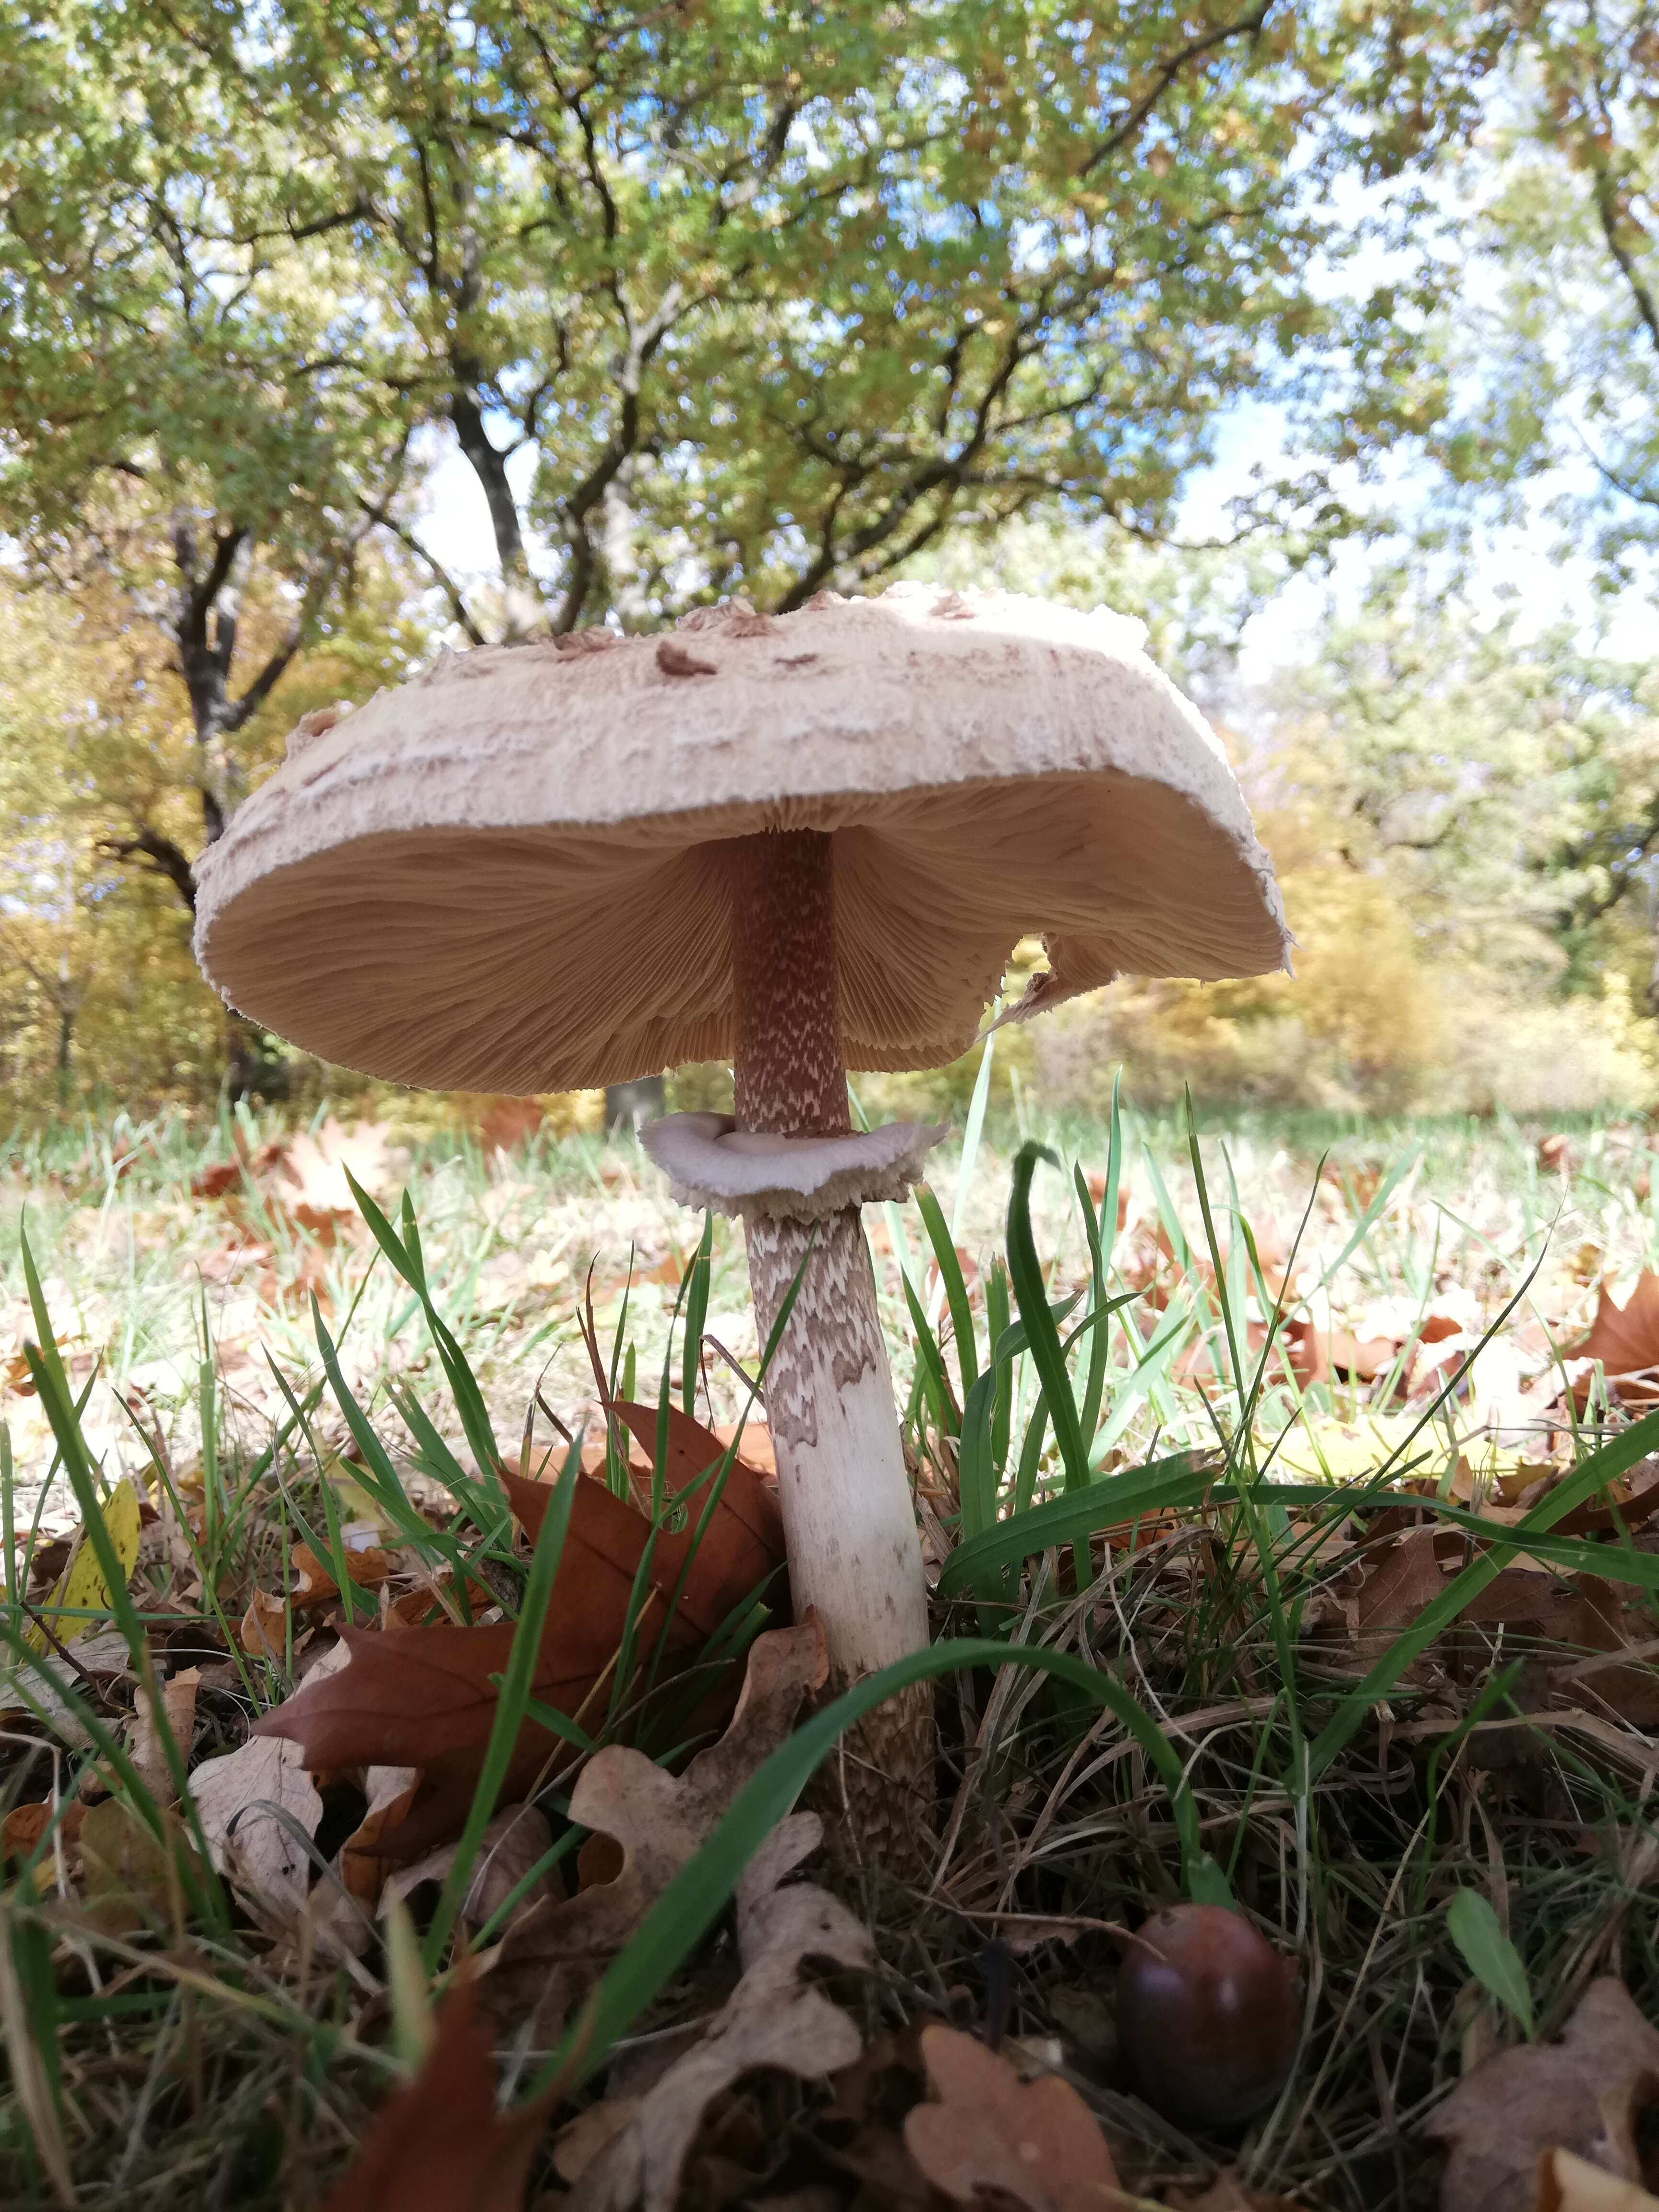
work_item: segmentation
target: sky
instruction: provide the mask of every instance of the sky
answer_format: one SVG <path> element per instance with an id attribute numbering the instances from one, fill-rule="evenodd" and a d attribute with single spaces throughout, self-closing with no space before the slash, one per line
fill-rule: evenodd
<path id="1" fill-rule="evenodd" d="M 1595 564 L 1586 556 L 1563 559 L 1557 546 L 1560 531 L 1544 512 L 1557 496 L 1592 488 L 1559 471 L 1540 478 L 1533 488 L 1528 522 L 1491 531 L 1486 539 L 1474 592 L 1476 616 L 1495 615 L 1504 596 L 1513 593 L 1518 614 L 1517 635 L 1524 639 L 1570 617 L 1589 631 L 1608 611 L 1597 605 Z M 1295 579 L 1250 621 L 1243 637 L 1238 673 L 1246 684 L 1263 683 L 1278 669 L 1307 659 L 1332 609 L 1348 613 L 1358 606 L 1372 569 L 1388 553 L 1355 543 L 1339 550 L 1330 574 Z M 1225 532 L 1228 501 L 1250 490 L 1255 469 L 1293 474 L 1315 460 L 1286 444 L 1284 416 L 1273 408 L 1248 400 L 1231 409 L 1220 422 L 1212 465 L 1190 479 L 1181 507 L 1181 528 L 1195 538 Z M 1615 658 L 1652 658 L 1654 617 L 1650 599 L 1634 593 L 1615 606 L 1605 636 L 1606 649 Z M 1426 501 L 1431 487 L 1427 473 L 1406 472 L 1375 498 L 1396 497 L 1407 513 Z M 1366 495 L 1355 484 L 1349 488 L 1362 503 Z"/>

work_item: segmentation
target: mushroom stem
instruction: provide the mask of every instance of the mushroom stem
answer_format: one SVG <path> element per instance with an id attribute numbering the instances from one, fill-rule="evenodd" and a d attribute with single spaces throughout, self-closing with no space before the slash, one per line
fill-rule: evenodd
<path id="1" fill-rule="evenodd" d="M 795 1608 L 816 1607 L 825 1626 L 832 1680 L 844 1684 L 927 1646 L 927 1589 L 871 1263 L 856 1206 L 816 1224 L 751 1215 L 745 1222 L 751 1287 L 763 1342 L 799 1272 L 801 1288 L 764 1381 Z M 837 988 L 832 836 L 824 832 L 785 830 L 732 842 L 735 1114 L 739 1129 L 791 1137 L 837 1134 L 848 1131 L 846 1066 Z M 919 1781 L 928 1760 L 928 1699 L 911 1694 L 884 1708 L 866 1738 L 872 1759 L 894 1778 Z"/>

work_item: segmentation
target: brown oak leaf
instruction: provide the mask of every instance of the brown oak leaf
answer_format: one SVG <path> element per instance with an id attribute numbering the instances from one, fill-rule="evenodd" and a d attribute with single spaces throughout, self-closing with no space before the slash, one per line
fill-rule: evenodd
<path id="1" fill-rule="evenodd" d="M 618 1655 L 637 1572 L 650 1546 L 646 1577 L 650 1598 L 640 1620 L 637 1650 L 647 1658 L 662 1642 L 669 1653 L 691 1651 L 779 1573 L 784 1554 L 777 1502 L 753 1469 L 736 1462 L 699 1542 L 696 1529 L 708 1486 L 694 1492 L 684 1529 L 652 1534 L 650 1522 L 599 1480 L 579 1478 L 532 1688 L 538 1701 L 580 1719 Z M 383 1855 L 412 1859 L 459 1828 L 483 1759 L 515 1625 L 407 1626 L 394 1619 L 383 1628 L 343 1631 L 351 1664 L 324 1682 L 310 1682 L 261 1720 L 255 1733 L 289 1736 L 301 1744 L 306 1765 L 315 1771 L 380 1765 L 419 1767 L 424 1778 L 419 1796 L 396 1832 L 378 1839 Z M 532 1718 L 522 1728 L 505 1783 L 507 1796 L 521 1796 L 573 1756 L 567 1741 Z M 683 1414 L 671 1432 L 666 1489 L 674 1497 L 722 1455 L 718 1442 Z M 533 1541 L 552 1494 L 551 1486 L 502 1474 L 514 1511 Z M 624 1420 L 646 1409 L 617 1407 Z"/>
<path id="2" fill-rule="evenodd" d="M 1557 2148 L 1547 2152 L 1539 2163 L 1535 2212 L 1659 2212 L 1659 2199 L 1633 2182 L 1622 2180 L 1569 2152 Z"/>
<path id="3" fill-rule="evenodd" d="M 1605 1283 L 1599 1288 L 1597 1309 L 1589 1335 L 1574 1349 L 1574 1357 L 1601 1360 L 1609 1388 L 1626 1405 L 1648 1405 L 1659 1399 L 1659 1274 L 1644 1268 L 1627 1302 L 1622 1308 L 1614 1303 Z M 1574 1385 L 1573 1395 L 1581 1408 L 1589 1397 L 1589 1382 L 1586 1377 Z"/>
<path id="4" fill-rule="evenodd" d="M 497 2107 L 490 2036 L 470 1978 L 456 1982 L 438 2008 L 436 2037 L 416 2076 L 387 2100 L 372 2124 L 356 2160 L 327 2200 L 325 2212 L 521 2212 L 530 2167 L 548 2115 L 545 2102 L 503 2114 Z"/>
<path id="5" fill-rule="evenodd" d="M 1293 2200 L 1277 2194 L 1266 2194 L 1244 2189 L 1231 2168 L 1222 2171 L 1200 2197 L 1193 2197 L 1178 2189 L 1170 2191 L 1167 2200 L 1170 2212 L 1300 2212 Z"/>
<path id="6" fill-rule="evenodd" d="M 547 1817 L 537 1805 L 512 1805 L 495 1815 L 484 1830 L 470 1887 L 461 1908 L 461 1921 L 474 1929 L 489 1922 L 552 1847 L 552 1833 Z M 444 1883 L 455 1860 L 457 1846 L 452 1843 L 392 1875 L 386 1889 L 405 1899 L 423 1882 Z M 557 1893 L 550 1875 L 543 1874 L 514 1907 L 515 1917 Z"/>
<path id="7" fill-rule="evenodd" d="M 516 1922 L 506 1937 L 492 1980 L 504 2003 L 536 2008 L 540 2032 L 549 2036 L 627 1941 L 651 1905 L 706 1840 L 739 1790 L 789 1734 L 803 1699 L 826 1679 L 827 1658 L 821 1626 L 811 1614 L 805 1624 L 759 1635 L 750 1650 L 742 1697 L 724 1736 L 696 1756 L 677 1778 L 629 1747 L 607 1746 L 587 1762 L 571 1795 L 569 1818 L 607 1839 L 604 1879 L 588 1879 L 574 1898 L 545 1901 Z M 595 1861 L 583 1854 L 590 1874 Z"/>
<path id="8" fill-rule="evenodd" d="M 774 2068 L 810 2081 L 853 2064 L 860 2054 L 863 2041 L 852 2019 L 818 1990 L 800 1982 L 800 1967 L 810 1958 L 854 1970 L 873 1963 L 874 1946 L 866 1928 L 838 1900 L 811 1881 L 784 1886 L 784 1879 L 822 1842 L 823 1825 L 817 1814 L 791 1815 L 771 1832 L 745 1870 L 738 1891 L 738 1947 L 744 1973 L 735 1991 L 695 2044 L 642 2098 L 627 2100 L 629 2109 L 621 2127 L 599 2142 L 602 2124 L 589 2123 L 595 2152 L 579 2176 L 568 2212 L 622 2212 L 639 2203 L 646 2212 L 672 2212 L 678 2202 L 684 2165 L 710 2104 L 743 2075 L 757 2069 Z M 568 2172 L 573 2145 L 562 2163 Z"/>
<path id="9" fill-rule="evenodd" d="M 1482 2061 L 1468 2074 L 1427 2123 L 1425 2132 L 1449 2154 L 1441 2185 L 1441 2212 L 1505 2212 L 1532 2203 L 1539 2160 L 1547 2150 L 1565 2149 L 1624 2181 L 1642 2179 L 1633 2129 L 1638 2112 L 1659 2096 L 1659 2032 L 1643 2016 L 1620 1981 L 1609 1976 L 1592 1983 L 1557 2042 L 1500 2050 Z"/>
<path id="10" fill-rule="evenodd" d="M 923 2031 L 920 2044 L 934 2100 L 913 2110 L 904 2120 L 904 2139 L 911 2157 L 930 2184 L 959 2203 L 971 2204 L 984 2192 L 1010 2197 L 1030 2212 L 1081 2212 L 1110 2204 L 1120 2186 L 1109 2148 L 1097 2121 L 1078 2091 L 1055 2075 L 1023 2085 L 1010 2062 L 965 2033 L 937 2024 Z"/>

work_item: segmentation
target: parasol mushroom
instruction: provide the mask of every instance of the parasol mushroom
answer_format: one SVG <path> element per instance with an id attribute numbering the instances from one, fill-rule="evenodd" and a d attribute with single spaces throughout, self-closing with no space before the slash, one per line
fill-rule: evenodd
<path id="1" fill-rule="evenodd" d="M 716 1054 L 733 1062 L 736 1117 L 669 1116 L 645 1140 L 684 1199 L 743 1216 L 762 1334 L 799 1273 L 799 1297 L 765 1382 L 796 1605 L 818 1607 L 837 1679 L 866 1674 L 927 1643 L 926 1588 L 860 1205 L 907 1190 L 938 1131 L 900 1124 L 854 1136 L 848 1126 L 846 1071 L 938 1066 L 969 1048 L 1018 940 L 1042 933 L 1049 962 L 1016 1012 L 1024 1016 L 1120 974 L 1234 978 L 1283 965 L 1287 941 L 1273 874 L 1216 737 L 1142 652 L 1139 624 L 1016 597 L 902 586 L 860 601 L 823 592 L 795 614 L 770 618 L 739 601 L 693 613 L 671 635 L 625 640 L 603 629 L 532 646 L 446 654 L 422 675 L 349 716 L 311 715 L 290 738 L 288 758 L 198 863 L 197 956 L 233 1006 L 326 1059 L 410 1085 L 522 1092 L 614 1084 Z M 890 1772 L 920 1773 L 928 1753 L 920 1696 L 890 1706 L 875 1753 Z"/>

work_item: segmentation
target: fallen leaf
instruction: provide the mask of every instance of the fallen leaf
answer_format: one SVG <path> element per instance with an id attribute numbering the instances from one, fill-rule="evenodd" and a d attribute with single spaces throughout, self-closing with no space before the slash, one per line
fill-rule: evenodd
<path id="1" fill-rule="evenodd" d="M 382 1629 L 343 1631 L 351 1665 L 320 1683 L 314 1677 L 258 1723 L 257 1733 L 295 1737 L 313 1771 L 385 1765 L 419 1766 L 424 1777 L 420 1802 L 401 1826 L 406 1856 L 415 1856 L 459 1828 L 483 1763 L 498 1697 L 494 1678 L 506 1670 L 515 1625 L 407 1626 L 394 1620 Z M 578 1719 L 617 1656 L 639 1569 L 651 1540 L 651 1524 L 598 1480 L 579 1479 L 532 1688 L 538 1701 Z M 776 1502 L 753 1470 L 736 1462 L 700 1545 L 695 1526 L 708 1486 L 698 1490 L 684 1530 L 658 1532 L 646 1578 L 656 1601 L 641 1618 L 637 1649 L 643 1661 L 664 1641 L 671 1652 L 697 1647 L 781 1568 L 784 1551 Z M 571 1746 L 532 1718 L 523 1727 L 504 1784 L 509 1796 L 525 1796 L 540 1777 L 569 1763 Z M 668 1489 L 675 1496 L 721 1455 L 708 1433 L 682 1414 L 671 1430 Z M 552 1494 L 551 1487 L 502 1474 L 515 1512 L 533 1541 Z M 617 1407 L 625 1419 L 644 1409 Z"/>
<path id="2" fill-rule="evenodd" d="M 1539 2163 L 1535 2212 L 1659 2212 L 1659 2200 L 1636 2183 L 1614 2178 L 1603 2169 L 1564 2149 L 1546 2150 Z"/>
<path id="3" fill-rule="evenodd" d="M 1357 1480 L 1375 1472 L 1394 1455 L 1418 1425 L 1410 1416 L 1382 1413 L 1363 1413 L 1352 1422 L 1316 1416 L 1306 1417 L 1279 1443 L 1273 1464 L 1276 1471 L 1310 1482 L 1328 1480 L 1335 1484 Z"/>
<path id="4" fill-rule="evenodd" d="M 139 1778 L 157 1805 L 172 1805 L 178 1798 L 163 1748 L 154 1699 L 149 1684 L 141 1679 L 137 1697 L 129 1754 Z M 194 1737 L 196 1701 L 201 1678 L 198 1668 L 181 1668 L 161 1686 L 160 1705 L 181 1759 L 187 1764 Z"/>
<path id="5" fill-rule="evenodd" d="M 1572 1352 L 1575 1358 L 1601 1361 L 1609 1389 L 1626 1405 L 1647 1405 L 1659 1399 L 1659 1274 L 1644 1268 L 1627 1302 L 1622 1308 L 1614 1303 L 1605 1283 L 1599 1289 L 1596 1312 L 1589 1334 Z M 1588 1401 L 1589 1383 L 1587 1376 L 1574 1385 L 1573 1397 L 1581 1408 Z"/>
<path id="6" fill-rule="evenodd" d="M 24 1860 L 34 1852 L 58 1809 L 52 1801 L 19 1804 L 8 1812 L 0 1826 L 0 1852 Z M 58 1828 L 66 1854 L 77 1850 L 82 1823 L 88 1808 L 78 1798 L 71 1801 L 65 1808 Z M 49 1881 L 53 1872 L 49 1863 L 44 1870 Z"/>
<path id="7" fill-rule="evenodd" d="M 1177 2188 L 1170 2191 L 1167 2201 L 1170 2212 L 1300 2212 L 1294 2201 L 1278 2194 L 1266 2194 L 1243 2189 L 1233 2169 L 1224 2169 L 1201 2197 L 1191 2197 Z"/>
<path id="8" fill-rule="evenodd" d="M 215 1867 L 264 1896 L 280 1911 L 291 1911 L 304 1903 L 313 1863 L 302 1841 L 314 1838 L 324 1807 L 299 1745 L 283 1737 L 255 1735 L 230 1754 L 201 1763 L 190 1776 L 190 1790 Z M 325 1679 L 345 1665 L 344 1647 L 337 1647 L 317 1662 L 311 1680 Z"/>
<path id="9" fill-rule="evenodd" d="M 298 1578 L 287 1601 L 296 1612 L 313 1611 L 338 1597 L 338 1588 L 332 1563 L 321 1559 L 308 1544 L 294 1545 L 289 1554 L 290 1567 Z M 377 1589 L 389 1579 L 392 1564 L 385 1551 L 370 1544 L 342 1543 L 342 1552 L 349 1579 L 358 1588 Z"/>
<path id="10" fill-rule="evenodd" d="M 545 1814 L 535 1805 L 508 1806 L 491 1820 L 483 1832 L 472 1878 L 460 1915 L 468 1926 L 477 1929 L 491 1920 L 518 1886 L 552 1847 L 551 1828 Z M 390 1875 L 385 1887 L 405 1900 L 422 1882 L 443 1883 L 455 1859 L 456 1847 L 453 1843 Z M 550 1875 L 544 1875 L 521 1898 L 509 1926 L 522 1914 L 556 1894 Z"/>
<path id="11" fill-rule="evenodd" d="M 1579 1659 L 1553 1673 L 1551 1686 L 1558 1703 L 1610 1710 L 1634 1728 L 1647 1730 L 1659 1726 L 1659 1674 L 1650 1660 L 1637 1658 L 1626 1626 L 1627 1614 L 1616 1587 L 1589 1574 L 1580 1574 L 1577 1585 L 1578 1622 L 1571 1641 L 1597 1655 Z M 1651 1620 L 1640 1615 L 1644 1640 Z"/>
<path id="12" fill-rule="evenodd" d="M 554 2164 L 562 2179 L 571 2185 L 579 2181 L 633 2121 L 643 2100 L 637 2095 L 609 2096 L 586 2108 L 557 2133 L 553 2149 Z"/>
<path id="13" fill-rule="evenodd" d="M 608 1746 L 589 1760 L 571 1795 L 569 1818 L 609 1840 L 613 1878 L 588 1881 L 574 1898 L 549 1900 L 520 1920 L 504 1940 L 495 1973 L 505 1994 L 536 2009 L 540 2030 L 549 2033 L 625 1943 L 647 1910 L 705 1841 L 741 1788 L 789 1733 L 803 1698 L 826 1679 L 827 1660 L 821 1626 L 811 1615 L 802 1626 L 762 1633 L 750 1650 L 742 1697 L 724 1737 L 694 1757 L 681 1777 L 672 1776 L 632 1747 Z"/>
<path id="14" fill-rule="evenodd" d="M 489 2033 L 477 2006 L 476 1985 L 470 1977 L 457 1980 L 438 2007 L 435 2039 L 416 2076 L 390 2096 L 373 2122 L 355 2163 L 327 2200 L 325 2212 L 521 2212 L 530 2168 L 548 2116 L 544 2101 L 504 2114 L 498 2108 Z"/>
<path id="15" fill-rule="evenodd" d="M 639 2203 L 646 2212 L 674 2212 L 685 2162 L 710 2104 L 743 2075 L 769 2067 L 811 2081 L 854 2063 L 863 2041 L 853 2020 L 819 1990 L 800 1983 L 800 1968 L 809 1958 L 850 1969 L 866 1968 L 874 1962 L 874 1945 L 864 1924 L 830 1893 L 813 1883 L 781 1884 L 822 1842 L 823 1825 L 817 1814 L 793 1814 L 770 1833 L 746 1869 L 738 1891 L 738 1944 L 743 1974 L 735 1991 L 693 2046 L 632 2109 L 600 2156 L 590 2156 L 569 2201 L 569 2212 L 622 2212 Z"/>
<path id="16" fill-rule="evenodd" d="M 72 1696 L 98 1710 L 100 1681 L 131 1672 L 131 1656 L 125 1637 L 118 1631 L 79 1642 L 70 1656 L 48 1651 L 0 1671 L 0 1714 L 10 1723 L 18 1720 L 43 1723 L 64 1742 L 76 1749 L 89 1747 L 92 1739 L 70 1699 Z"/>
<path id="17" fill-rule="evenodd" d="M 488 1095 L 469 1102 L 469 1118 L 481 1149 L 487 1154 L 509 1152 L 532 1140 L 542 1127 L 545 1115 L 538 1098 Z"/>
<path id="18" fill-rule="evenodd" d="M 338 1876 L 346 1893 L 372 1911 L 395 1861 L 383 1845 L 386 1836 L 398 1829 L 411 1811 L 422 1778 L 419 1768 L 379 1766 L 369 1769 L 364 1778 L 366 1809 L 362 1821 L 341 1848 Z"/>
<path id="19" fill-rule="evenodd" d="M 203 1763 L 190 1777 L 191 1791 L 215 1865 L 222 1872 L 246 1884 L 280 1908 L 292 1909 L 304 1899 L 312 1863 L 294 1831 L 296 1826 L 306 1838 L 314 1837 L 324 1806 L 298 1746 L 286 1740 L 254 1737 L 230 1754 Z"/>
<path id="20" fill-rule="evenodd" d="M 1340 1581 L 1322 1594 L 1315 1618 L 1325 1621 L 1340 1615 L 1346 1624 L 1357 1658 L 1368 1663 L 1382 1655 L 1445 1589 L 1467 1557 L 1467 1540 L 1462 1532 L 1428 1524 L 1367 1543 L 1348 1581 Z M 1606 1646 L 1608 1637 L 1589 1630 L 1582 1590 L 1518 1553 L 1484 1589 L 1472 1595 L 1455 1617 L 1458 1625 L 1522 1627 L 1542 1638 L 1572 1645 Z"/>
<path id="21" fill-rule="evenodd" d="M 290 1139 L 276 1164 L 270 1193 L 289 1212 L 324 1219 L 330 1216 L 356 1217 L 357 1207 L 346 1176 L 348 1172 L 373 1195 L 386 1182 L 388 1169 L 389 1133 L 383 1125 L 359 1121 L 349 1133 L 331 1115 L 315 1136 L 301 1130 Z"/>
<path id="22" fill-rule="evenodd" d="M 28 1595 L 43 1598 L 51 1587 L 59 1581 L 78 1542 L 79 1531 L 28 1547 L 27 1537 L 21 1534 L 14 1540 L 27 1551 Z"/>
<path id="23" fill-rule="evenodd" d="M 239 1162 L 216 1164 L 198 1172 L 191 1179 L 189 1187 L 191 1196 L 206 1200 L 220 1199 L 241 1184 L 243 1176 L 242 1164 Z"/>
<path id="24" fill-rule="evenodd" d="M 907 2115 L 903 2136 L 911 2157 L 930 2184 L 958 2203 L 971 2204 L 984 2192 L 1011 2197 L 1031 2212 L 1084 2212 L 1120 2186 L 1100 2125 L 1079 2093 L 1057 2075 L 1022 2085 L 1011 2063 L 968 2034 L 937 2024 L 924 2030 L 920 2042 L 933 2099 Z"/>
<path id="25" fill-rule="evenodd" d="M 1577 1535 L 1615 1528 L 1621 1524 L 1627 1529 L 1643 1527 L 1659 1509 L 1659 1463 L 1649 1461 L 1642 1462 L 1625 1477 L 1598 1492 L 1555 1523 L 1554 1533 L 1559 1535 Z"/>
<path id="26" fill-rule="evenodd" d="M 70 1647 L 95 1625 L 95 1616 L 106 1616 L 111 1613 L 112 1594 L 83 1526 L 74 1543 L 65 1571 L 41 1607 L 59 1644 Z M 125 1579 L 131 1577 L 138 1556 L 141 1536 L 140 1500 L 131 1480 L 122 1478 L 102 1503 L 99 1513 Z M 46 1651 L 49 1640 L 41 1627 L 32 1623 L 24 1632 L 24 1639 L 35 1650 Z M 61 1607 L 67 1617 L 53 1617 Z"/>
<path id="27" fill-rule="evenodd" d="M 709 1431 L 723 1449 L 734 1443 L 738 1444 L 742 1462 L 756 1472 L 775 1481 L 777 1475 L 775 1449 L 769 1425 L 752 1419 L 744 1423 L 715 1422 Z"/>
<path id="28" fill-rule="evenodd" d="M 1325 1341 L 1325 1357 L 1330 1370 L 1346 1380 L 1370 1382 L 1388 1371 L 1399 1356 L 1402 1341 L 1392 1338 L 1382 1337 L 1360 1340 L 1351 1330 L 1334 1329 Z"/>
<path id="29" fill-rule="evenodd" d="M 271 1657 L 282 1662 L 286 1652 L 288 1607 L 285 1600 L 255 1588 L 237 1632 L 242 1650 L 257 1658 Z"/>
<path id="30" fill-rule="evenodd" d="M 1633 2133 L 1636 2113 L 1659 2095 L 1659 2033 L 1641 2014 L 1620 1982 L 1611 1977 L 1592 1982 L 1558 2042 L 1500 2050 L 1480 2062 L 1465 2076 L 1426 2124 L 1426 2134 L 1449 2153 L 1441 2186 L 1441 2212 L 1504 2212 L 1531 2202 L 1539 2161 L 1547 2150 L 1565 2150 L 1620 2179 L 1639 2182 L 1641 2169 Z"/>
<path id="31" fill-rule="evenodd" d="M 161 1812 L 163 1834 L 159 1838 L 145 1820 L 120 1798 L 112 1797 L 86 1808 L 77 1838 L 87 1912 L 106 1935 L 132 1932 L 147 1926 L 158 1913 L 182 1929 L 186 1908 L 181 1868 L 198 1863 L 183 1825 L 171 1808 Z"/>
<path id="32" fill-rule="evenodd" d="M 243 1190 L 246 1176 L 257 1181 L 270 1176 L 283 1159 L 288 1148 L 285 1140 L 274 1141 L 255 1149 L 250 1148 L 241 1128 L 238 1126 L 234 1137 L 234 1158 L 230 1163 L 216 1164 L 203 1169 L 192 1179 L 189 1187 L 191 1196 L 218 1200 Z"/>
<path id="33" fill-rule="evenodd" d="M 775 1490 L 749 1456 L 734 1456 L 726 1476 L 716 1510 L 697 1547 L 688 1584 L 714 1588 L 722 1595 L 749 1577 L 744 1588 L 753 1590 L 784 1558 L 781 1516 Z M 694 1528 L 711 1495 L 710 1470 L 723 1459 L 728 1444 L 680 1409 L 670 1406 L 664 1481 L 669 1496 L 685 1497 Z M 619 1401 L 613 1410 L 648 1455 L 655 1453 L 659 1417 L 656 1407 Z M 718 1595 L 694 1617 L 708 1634 L 726 1617 Z M 683 1555 L 690 1553 L 691 1540 L 689 1530 L 672 1571 L 678 1581 Z"/>

